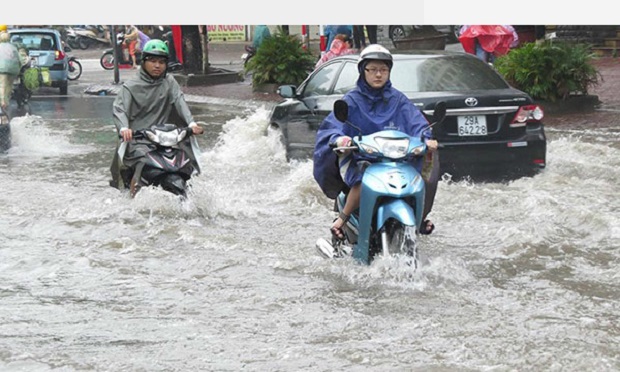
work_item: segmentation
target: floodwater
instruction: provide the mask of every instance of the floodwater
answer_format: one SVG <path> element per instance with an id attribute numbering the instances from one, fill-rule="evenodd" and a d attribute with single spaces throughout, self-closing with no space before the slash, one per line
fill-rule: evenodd
<path id="1" fill-rule="evenodd" d="M 324 260 L 314 250 L 315 239 L 326 236 L 334 215 L 313 179 L 311 161 L 287 162 L 278 138 L 263 135 L 269 112 L 266 108 L 209 107 L 195 116 L 207 124 L 207 134 L 201 137 L 203 174 L 192 180 L 190 198 L 184 202 L 158 189 L 144 188 L 135 199 L 107 185 L 116 134 L 109 113 L 109 101 L 46 102 L 45 115 L 17 118 L 12 122 L 13 146 L 0 160 L 0 370 L 7 371 L 571 371 L 620 371 L 620 131 L 616 128 L 577 129 L 566 126 L 548 129 L 548 165 L 543 174 L 506 183 L 453 182 L 447 175 L 440 184 L 432 217 L 437 227 L 433 235 L 420 237 L 420 250 L 426 262 L 414 275 L 398 258 L 379 259 L 370 266 L 357 265 L 352 259 Z"/>

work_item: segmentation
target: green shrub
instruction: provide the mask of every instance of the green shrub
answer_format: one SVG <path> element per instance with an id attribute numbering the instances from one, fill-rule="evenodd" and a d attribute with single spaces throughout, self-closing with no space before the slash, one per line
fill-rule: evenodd
<path id="1" fill-rule="evenodd" d="M 554 102 L 558 100 L 565 100 L 571 95 L 588 94 L 588 89 L 598 84 L 600 74 L 591 62 L 594 57 L 588 45 L 546 41 L 542 43 L 526 43 L 520 48 L 511 50 L 507 55 L 497 58 L 494 64 L 496 68 L 512 86 L 526 92 L 535 99 L 539 99 Z"/>
<path id="2" fill-rule="evenodd" d="M 246 72 L 252 72 L 252 82 L 254 85 L 267 84 L 286 84 L 299 85 L 307 77 L 309 72 L 313 70 L 316 59 L 310 52 L 304 49 L 302 43 L 296 35 L 287 35 L 279 28 L 274 35 L 264 40 L 258 49 L 255 56 L 251 58 L 245 68 Z"/>

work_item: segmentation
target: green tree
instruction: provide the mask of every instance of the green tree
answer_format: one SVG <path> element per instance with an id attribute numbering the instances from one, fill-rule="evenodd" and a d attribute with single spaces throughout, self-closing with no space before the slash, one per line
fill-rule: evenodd
<path id="1" fill-rule="evenodd" d="M 286 84 L 299 85 L 307 77 L 309 72 L 313 70 L 316 59 L 310 52 L 304 49 L 301 40 L 295 35 L 287 35 L 279 26 L 275 34 L 265 40 L 258 49 L 255 56 L 250 59 L 245 68 L 246 72 L 252 72 L 252 82 L 255 85 L 266 84 Z"/>
<path id="2" fill-rule="evenodd" d="M 547 41 L 543 43 L 526 43 L 522 47 L 512 50 L 507 55 L 497 58 L 494 64 L 497 69 L 511 85 L 530 94 L 533 98 L 554 102 L 560 100 L 566 100 L 572 95 L 587 95 L 589 88 L 598 84 L 600 74 L 591 62 L 595 56 L 590 50 L 590 46 L 586 44 L 579 44 Z"/>

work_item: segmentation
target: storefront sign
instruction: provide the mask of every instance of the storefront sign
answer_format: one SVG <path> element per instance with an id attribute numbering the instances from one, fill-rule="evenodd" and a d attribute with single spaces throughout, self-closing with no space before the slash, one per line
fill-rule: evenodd
<path id="1" fill-rule="evenodd" d="M 246 32 L 245 30 L 246 26 L 242 25 L 207 25 L 207 32 L 209 41 L 246 41 Z"/>

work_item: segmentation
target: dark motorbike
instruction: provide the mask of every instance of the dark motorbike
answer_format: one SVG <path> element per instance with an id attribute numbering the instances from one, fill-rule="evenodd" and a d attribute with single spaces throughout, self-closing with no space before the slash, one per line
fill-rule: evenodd
<path id="1" fill-rule="evenodd" d="M 7 112 L 0 107 L 0 153 L 4 153 L 4 152 L 8 151 L 11 146 L 11 137 L 10 118 Z"/>
<path id="2" fill-rule="evenodd" d="M 18 110 L 22 110 L 27 109 L 28 102 L 32 95 L 33 91 L 27 87 L 24 76 L 26 71 L 30 68 L 30 62 L 21 67 L 20 72 L 14 82 L 13 87 L 11 98 L 15 100 Z"/>
<path id="3" fill-rule="evenodd" d="M 241 58 L 245 67 L 251 58 L 256 54 L 256 50 L 253 46 L 249 45 L 246 45 L 244 48 L 246 53 L 242 54 Z"/>
<path id="4" fill-rule="evenodd" d="M 10 122 L 12 117 L 26 114 L 29 110 L 28 102 L 32 94 L 31 90 L 26 87 L 24 80 L 24 72 L 30 67 L 30 63 L 27 63 L 21 68 L 19 73 L 13 84 L 11 95 L 11 99 L 16 101 L 17 109 L 9 111 L 8 107 L 6 110 L 0 108 L 0 153 L 6 152 L 11 146 L 11 133 Z"/>
<path id="5" fill-rule="evenodd" d="M 121 169 L 121 175 L 124 186 L 129 188 L 132 198 L 143 186 L 158 186 L 167 191 L 184 198 L 187 194 L 187 181 L 195 174 L 199 173 L 199 168 L 195 160 L 199 152 L 195 139 L 192 136 L 192 128 L 180 128 L 174 124 L 167 123 L 153 126 L 146 129 L 133 132 L 134 140 L 147 140 L 151 146 L 151 150 L 144 156 L 144 161 L 132 168 Z M 123 142 L 119 148 L 118 153 L 119 159 L 123 159 L 127 143 Z"/>
<path id="6" fill-rule="evenodd" d="M 80 27 L 68 28 L 66 34 L 66 42 L 74 49 L 87 49 L 93 45 L 102 45 L 109 46 L 110 44 L 108 31 L 102 26 L 86 26 Z"/>

